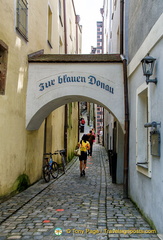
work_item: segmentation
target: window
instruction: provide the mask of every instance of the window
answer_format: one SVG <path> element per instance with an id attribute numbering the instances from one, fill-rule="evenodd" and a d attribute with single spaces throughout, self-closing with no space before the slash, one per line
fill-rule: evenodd
<path id="1" fill-rule="evenodd" d="M 117 4 L 117 0 L 114 0 L 114 10 L 116 10 Z"/>
<path id="2" fill-rule="evenodd" d="M 70 36 L 71 42 L 73 40 L 72 37 L 72 23 L 70 19 L 69 20 L 70 32 Z"/>
<path id="3" fill-rule="evenodd" d="M 50 6 L 48 6 L 48 40 L 47 40 L 50 47 L 51 49 L 52 47 L 52 12 L 50 8 Z"/>
<path id="4" fill-rule="evenodd" d="M 26 0 L 17 0 L 17 19 L 16 28 L 19 33 L 27 40 L 28 40 L 28 25 L 27 27 L 28 23 L 28 9 L 27 5 L 28 5 Z"/>
<path id="5" fill-rule="evenodd" d="M 3 95 L 5 94 L 6 76 L 7 72 L 7 52 L 8 48 L 6 44 L 1 40 L 0 41 L 0 94 Z"/>
<path id="6" fill-rule="evenodd" d="M 59 17 L 61 25 L 63 26 L 62 15 L 62 9 L 61 0 L 59 0 Z"/>
<path id="7" fill-rule="evenodd" d="M 136 127 L 136 156 L 137 170 L 142 173 L 150 177 L 151 175 L 151 169 L 150 152 L 149 145 L 150 147 L 149 140 L 149 129 L 144 127 L 144 123 L 145 124 L 149 122 L 149 118 L 148 99 L 148 88 L 146 85 L 142 85 L 146 87 L 140 87 L 137 92 L 137 108 Z"/>

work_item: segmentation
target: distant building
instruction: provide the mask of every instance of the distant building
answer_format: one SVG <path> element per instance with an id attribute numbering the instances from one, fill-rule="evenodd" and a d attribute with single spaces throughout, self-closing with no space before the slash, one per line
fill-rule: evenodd
<path id="1" fill-rule="evenodd" d="M 96 47 L 91 46 L 91 54 L 95 54 L 96 52 Z"/>
<path id="2" fill-rule="evenodd" d="M 103 52 L 103 22 L 102 21 L 98 21 L 97 24 L 97 43 L 96 54 L 102 54 Z"/>

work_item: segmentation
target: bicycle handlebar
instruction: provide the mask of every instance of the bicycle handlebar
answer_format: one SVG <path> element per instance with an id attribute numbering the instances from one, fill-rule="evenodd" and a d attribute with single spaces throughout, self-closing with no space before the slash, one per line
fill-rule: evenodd
<path id="1" fill-rule="evenodd" d="M 59 155 L 65 154 L 66 151 L 64 149 L 62 150 L 57 150 L 53 153 L 56 155 L 57 154 L 61 154 Z"/>
<path id="2" fill-rule="evenodd" d="M 61 154 L 59 155 L 65 154 L 66 150 L 65 152 L 65 149 L 61 150 L 57 150 L 53 153 L 49 152 L 51 153 L 44 153 L 44 155 L 54 155 Z"/>
<path id="3" fill-rule="evenodd" d="M 44 153 L 44 155 L 54 155 L 54 153 L 50 153 L 52 152 L 48 153 Z"/>

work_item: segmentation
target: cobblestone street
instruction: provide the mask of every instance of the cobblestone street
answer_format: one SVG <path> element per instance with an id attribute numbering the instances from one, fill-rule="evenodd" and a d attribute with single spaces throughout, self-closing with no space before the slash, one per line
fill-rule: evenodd
<path id="1" fill-rule="evenodd" d="M 79 172 L 79 161 L 74 159 L 69 165 L 65 175 L 60 176 L 56 181 L 51 179 L 50 183 L 46 183 L 42 180 L 32 186 L 25 191 L 0 204 L 1 210 L 0 218 L 1 222 L 0 229 L 0 240 L 9 239 L 58 239 L 75 240 L 94 239 L 111 239 L 109 240 L 126 239 L 159 239 L 157 235 L 149 231 L 152 230 L 146 221 L 145 221 L 130 200 L 123 199 L 123 190 L 121 185 L 112 184 L 111 178 L 109 175 L 109 170 L 108 157 L 105 150 L 102 146 L 95 144 L 92 158 L 88 157 L 87 169 L 85 177 L 80 177 Z"/>

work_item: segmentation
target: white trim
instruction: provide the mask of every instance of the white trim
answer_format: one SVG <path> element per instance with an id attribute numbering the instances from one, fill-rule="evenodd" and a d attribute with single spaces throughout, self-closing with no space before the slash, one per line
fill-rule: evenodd
<path id="1" fill-rule="evenodd" d="M 139 65 L 141 61 L 151 50 L 155 45 L 163 36 L 163 12 L 162 14 L 153 27 L 149 33 L 141 46 L 131 61 L 128 66 L 128 76 L 130 76 L 135 70 Z"/>
<path id="2" fill-rule="evenodd" d="M 148 121 L 150 121 L 150 103 L 149 88 L 146 83 L 143 83 L 142 85 L 137 88 L 136 95 L 136 110 L 137 108 L 136 115 L 136 164 L 139 161 L 138 156 L 139 156 L 138 149 L 139 140 L 141 140 L 138 137 L 138 124 L 143 124 L 142 122 L 140 123 L 138 113 L 138 100 L 139 94 L 140 94 L 145 90 L 147 90 L 148 100 L 148 119 L 149 117 Z M 149 131 L 148 134 L 148 139 L 147 143 L 145 139 L 144 144 L 146 144 L 148 145 L 147 149 L 148 149 L 147 157 L 148 163 L 148 167 L 146 168 L 140 165 L 137 165 L 137 171 L 141 173 L 150 178 L 151 178 L 152 174 L 151 163 L 150 146 Z M 139 114 L 141 114 L 140 111 Z"/>

